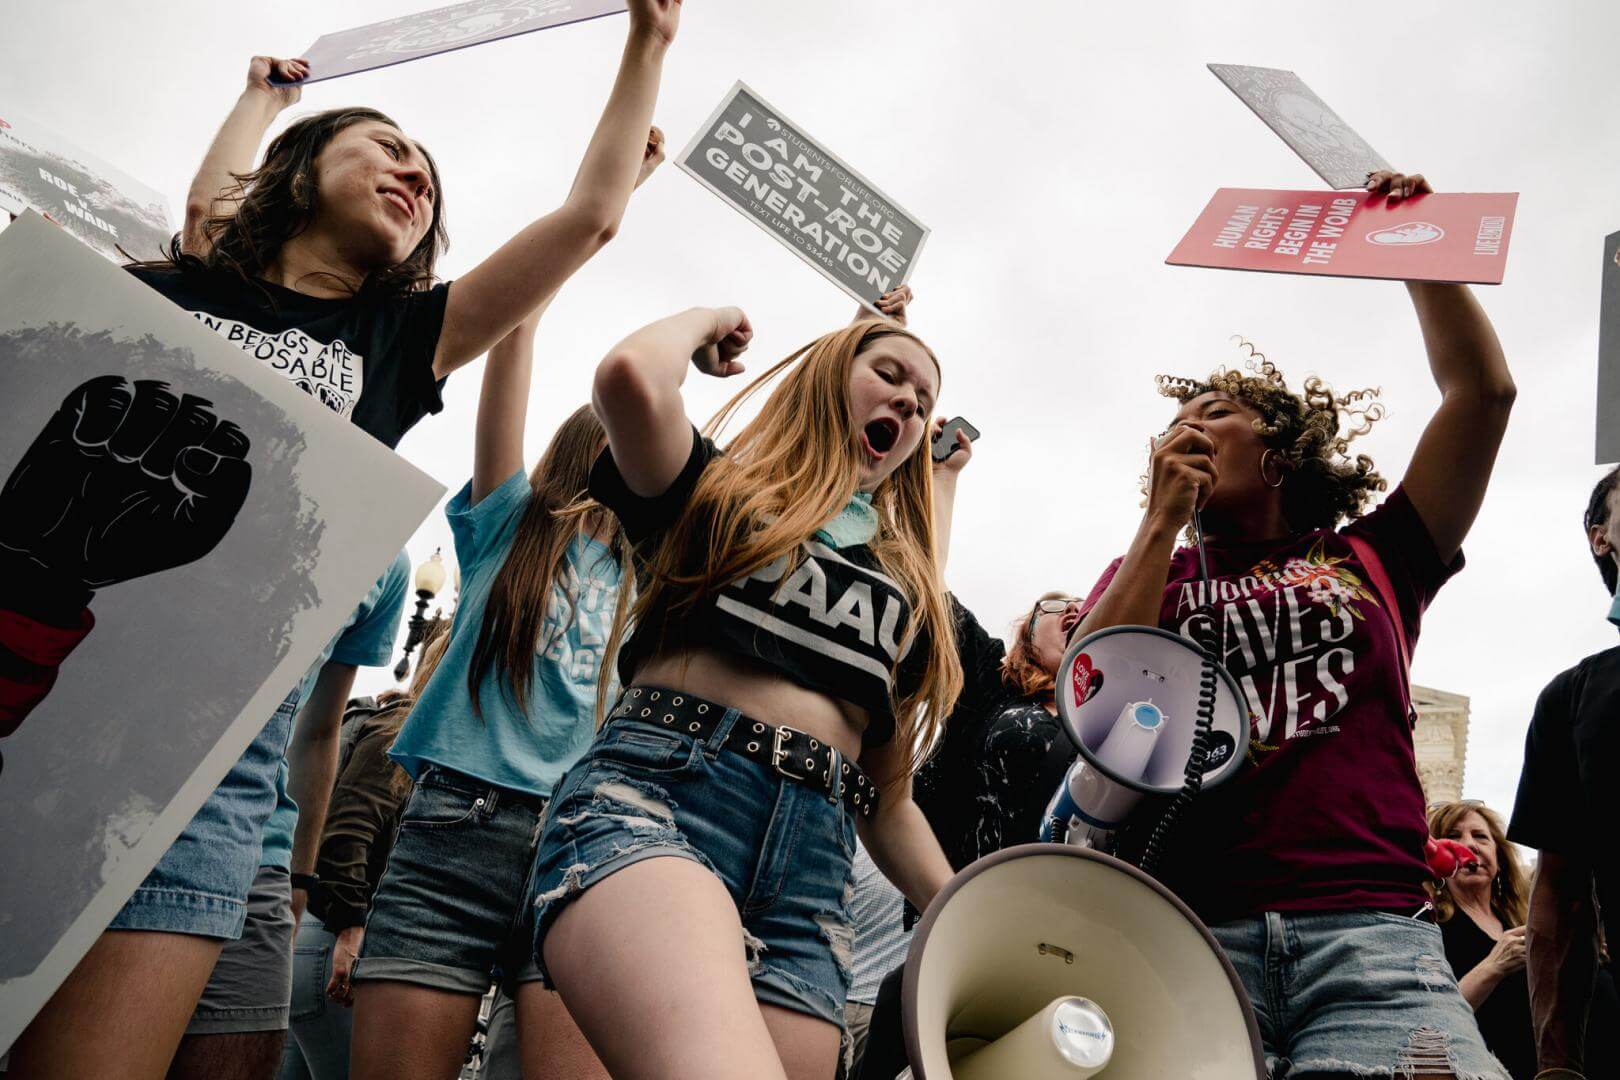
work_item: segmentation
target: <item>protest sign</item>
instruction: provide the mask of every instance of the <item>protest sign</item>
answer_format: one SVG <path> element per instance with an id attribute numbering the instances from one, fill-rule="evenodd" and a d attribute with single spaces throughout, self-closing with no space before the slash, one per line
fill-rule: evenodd
<path id="1" fill-rule="evenodd" d="M 1423 194 L 1391 204 L 1386 198 L 1365 192 L 1288 191 L 1220 188 L 1166 262 L 1177 265 L 1329 276 L 1501 284 L 1517 199 L 1517 194 L 1455 193 Z"/>
<path id="2" fill-rule="evenodd" d="M 310 73 L 303 83 L 311 83 L 363 72 L 572 23 L 627 11 L 627 0 L 472 0 L 321 36 L 302 56 L 309 61 Z"/>
<path id="3" fill-rule="evenodd" d="M 1336 189 L 1362 188 L 1369 173 L 1390 168 L 1389 164 L 1291 71 L 1238 65 L 1208 64 L 1209 68 L 1330 186 Z"/>
<path id="4" fill-rule="evenodd" d="M 875 311 L 876 299 L 907 281 L 930 230 L 877 188 L 739 81 L 676 161 L 678 166 L 782 243 L 859 302 Z"/>
<path id="5" fill-rule="evenodd" d="M 0 686 L 0 1045 L 8 1046 L 63 980 L 252 740 L 441 495 L 442 487 L 134 277 L 102 260 L 37 215 L 27 214 L 0 234 L 0 392 L 8 421 L 0 430 L 0 651 L 7 659 Z"/>
<path id="6" fill-rule="evenodd" d="M 1601 284 L 1596 437 L 1596 464 L 1620 463 L 1620 231 L 1606 236 Z"/>
<path id="7" fill-rule="evenodd" d="M 172 236 L 165 201 L 159 193 L 23 115 L 8 104 L 0 103 L 0 210 L 19 215 L 29 208 L 45 215 L 109 258 L 122 262 L 118 247 L 139 260 L 155 258 Z"/>

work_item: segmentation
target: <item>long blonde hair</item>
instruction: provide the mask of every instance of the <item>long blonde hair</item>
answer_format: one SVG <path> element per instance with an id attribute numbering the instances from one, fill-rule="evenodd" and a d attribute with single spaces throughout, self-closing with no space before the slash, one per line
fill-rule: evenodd
<path id="1" fill-rule="evenodd" d="M 921 345 L 938 368 L 938 360 L 917 337 L 893 323 L 873 320 L 854 324 L 821 337 L 770 368 L 725 404 L 703 429 L 712 438 L 761 387 L 786 370 L 788 375 L 767 397 L 757 416 L 745 425 L 701 475 L 678 522 L 639 554 L 645 575 L 630 618 L 639 625 L 650 625 L 649 616 L 663 608 L 665 625 L 727 585 L 786 557 L 796 566 L 802 555 L 800 545 L 847 504 L 856 491 L 861 459 L 847 398 L 853 358 L 868 344 L 888 336 L 903 336 Z M 926 642 L 927 656 L 917 688 L 893 703 L 897 738 L 909 747 L 913 772 L 935 742 L 961 688 L 962 676 L 954 639 L 954 625 L 940 585 L 933 528 L 930 445 L 926 438 L 872 496 L 879 523 L 871 548 L 883 571 L 897 582 L 913 610 L 909 634 Z M 617 617 L 608 653 L 615 653 L 627 620 Z"/>
<path id="2" fill-rule="evenodd" d="M 1491 886 L 1491 909 L 1506 929 L 1525 925 L 1529 903 L 1529 878 L 1520 864 L 1514 846 L 1508 841 L 1500 818 L 1485 805 L 1475 802 L 1450 802 L 1433 805 L 1428 811 L 1429 832 L 1432 837 L 1443 838 L 1469 813 L 1477 813 L 1485 823 L 1496 847 L 1498 870 Z M 1456 904 L 1449 888 L 1433 890 L 1435 909 L 1440 922 L 1447 922 L 1455 914 Z"/>

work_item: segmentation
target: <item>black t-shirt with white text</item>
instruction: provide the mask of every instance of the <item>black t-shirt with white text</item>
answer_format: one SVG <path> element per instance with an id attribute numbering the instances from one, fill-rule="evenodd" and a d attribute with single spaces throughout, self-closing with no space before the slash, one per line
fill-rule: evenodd
<path id="1" fill-rule="evenodd" d="M 211 329 L 392 449 L 408 430 L 425 415 L 442 411 L 442 379 L 434 379 L 432 365 L 445 313 L 449 284 L 404 294 L 367 291 L 351 298 L 315 298 L 267 281 L 249 282 L 230 272 L 130 267 L 129 272 L 186 310 Z"/>
<path id="2" fill-rule="evenodd" d="M 618 655 L 620 681 L 630 686 L 637 669 L 656 652 L 701 645 L 735 653 L 762 664 L 809 689 L 863 708 L 871 720 L 863 736 L 863 746 L 885 745 L 893 736 L 893 702 L 916 690 L 929 645 L 912 631 L 914 609 L 900 586 L 883 571 L 875 554 L 865 544 L 836 548 L 809 537 L 799 545 L 795 567 L 787 556 L 729 585 L 672 618 L 666 603 L 637 626 Z M 638 547 L 668 531 L 679 519 L 703 472 L 722 452 L 694 429 L 691 454 L 681 473 L 663 494 L 649 498 L 636 495 L 626 484 L 608 447 L 599 454 L 590 475 L 588 494 L 615 513 L 631 543 Z"/>

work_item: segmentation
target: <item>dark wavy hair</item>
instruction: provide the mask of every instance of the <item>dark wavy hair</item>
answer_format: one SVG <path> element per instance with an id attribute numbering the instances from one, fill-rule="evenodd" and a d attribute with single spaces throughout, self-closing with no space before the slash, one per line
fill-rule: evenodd
<path id="1" fill-rule="evenodd" d="M 1183 404 L 1208 392 L 1224 392 L 1261 415 L 1253 426 L 1265 445 L 1279 454 L 1285 463 L 1281 489 L 1284 517 L 1295 532 L 1337 527 L 1342 521 L 1361 517 L 1374 493 L 1388 488 L 1368 455 L 1349 456 L 1349 443 L 1365 434 L 1385 414 L 1376 389 L 1364 389 L 1337 396 L 1321 378 L 1308 376 L 1300 393 L 1291 392 L 1277 368 L 1248 341 L 1238 342 L 1247 355 L 1244 371 L 1222 367 L 1203 380 L 1157 375 L 1158 392 Z"/>
<path id="2" fill-rule="evenodd" d="M 1583 530 L 1588 537 L 1593 526 L 1606 527 L 1611 517 L 1609 499 L 1620 479 L 1620 465 L 1602 476 L 1592 491 L 1583 519 Z M 1594 552 L 1593 557 L 1606 588 L 1611 596 L 1616 592 L 1617 572 L 1614 559 L 1609 556 L 1600 556 Z"/>
<path id="3" fill-rule="evenodd" d="M 212 246 L 202 256 L 184 251 L 179 232 L 172 238 L 165 258 L 137 264 L 144 267 L 233 272 L 253 284 L 279 256 L 286 243 L 306 230 L 316 218 L 316 158 L 337 134 L 359 122 L 376 121 L 400 128 L 389 116 L 370 108 L 346 108 L 326 111 L 299 119 L 272 140 L 259 167 L 245 174 L 233 174 L 234 187 L 219 197 L 231 204 L 228 212 L 205 218 L 200 227 Z M 442 184 L 434 158 L 418 145 L 428 164 L 434 192 L 431 224 L 420 243 L 403 262 L 369 272 L 359 291 L 409 292 L 433 284 L 437 259 L 448 247 Z"/>

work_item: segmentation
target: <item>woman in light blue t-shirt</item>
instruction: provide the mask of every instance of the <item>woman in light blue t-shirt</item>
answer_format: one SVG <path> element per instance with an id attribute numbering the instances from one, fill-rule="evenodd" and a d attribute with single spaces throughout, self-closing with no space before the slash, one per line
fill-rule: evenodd
<path id="1" fill-rule="evenodd" d="M 409 1042 L 412 1062 L 442 1061 L 443 1068 L 409 1075 L 448 1075 L 459 1063 L 474 1029 L 480 998 L 494 981 L 517 1001 L 524 1046 L 543 1048 L 551 1068 L 566 1059 L 571 1067 L 547 1075 L 606 1076 L 556 995 L 534 983 L 530 876 L 541 819 L 554 783 L 591 744 L 604 654 L 621 598 L 623 548 L 613 516 L 583 503 L 589 470 L 606 437 L 588 406 L 565 420 L 531 474 L 523 469 L 522 444 L 532 361 L 533 319 L 490 354 L 479 406 L 474 475 L 446 506 L 462 576 L 460 599 L 444 657 L 401 729 L 389 754 L 417 781 L 373 902 L 352 977 L 355 987 L 355 1061 L 388 1068 Z"/>

